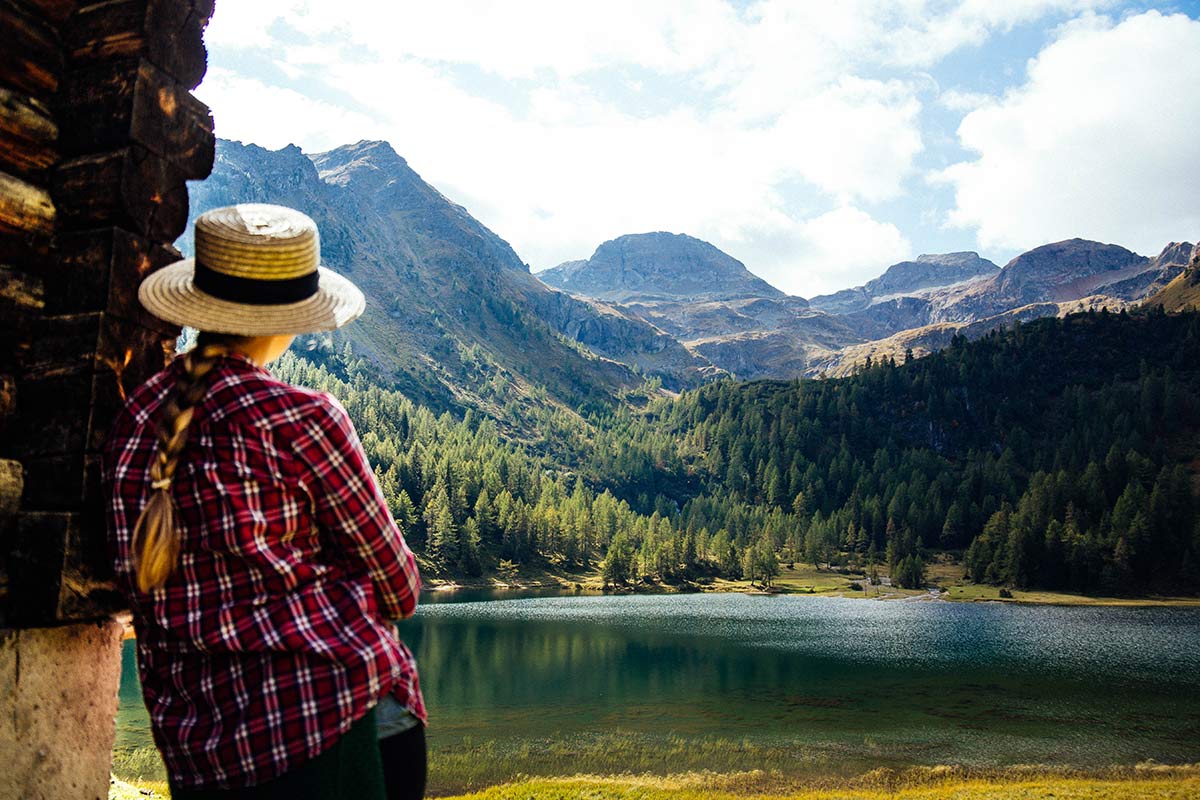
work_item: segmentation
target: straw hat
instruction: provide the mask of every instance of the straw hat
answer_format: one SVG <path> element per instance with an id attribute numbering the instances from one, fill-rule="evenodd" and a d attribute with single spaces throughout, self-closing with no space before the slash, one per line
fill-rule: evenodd
<path id="1" fill-rule="evenodd" d="M 195 258 L 183 259 L 151 274 L 140 284 L 139 300 L 152 314 L 164 320 L 205 331 L 246 335 L 293 334 L 333 330 L 360 316 L 366 303 L 361 291 L 342 276 L 320 265 L 319 235 L 314 221 L 305 214 L 287 207 L 265 204 L 243 204 L 210 210 L 199 216 L 194 225 Z"/>

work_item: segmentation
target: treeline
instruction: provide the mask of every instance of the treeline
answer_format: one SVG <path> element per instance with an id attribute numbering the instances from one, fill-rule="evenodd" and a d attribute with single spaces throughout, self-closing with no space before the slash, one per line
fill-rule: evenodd
<path id="1" fill-rule="evenodd" d="M 662 542 L 683 544 L 661 498 L 662 513 L 639 513 L 607 489 L 596 490 L 547 455 L 538 455 L 540 437 L 520 444 L 500 435 L 495 422 L 470 410 L 460 419 L 447 412 L 438 415 L 373 382 L 366 364 L 346 350 L 319 365 L 288 352 L 271 369 L 283 380 L 332 393 L 342 401 L 353 420 L 391 510 L 427 569 L 436 574 L 482 575 L 507 566 L 547 561 L 585 569 L 599 563 L 615 538 L 629 555 L 621 579 L 631 579 L 643 574 L 676 574 L 677 570 L 663 560 Z M 589 427 L 576 417 L 568 424 L 561 413 L 542 421 L 578 448 Z"/>
<path id="2" fill-rule="evenodd" d="M 535 429 L 515 432 L 473 412 L 437 415 L 374 383 L 368 368 L 347 350 L 319 365 L 289 354 L 275 369 L 282 378 L 334 392 L 350 410 L 393 510 L 430 570 L 478 575 L 516 564 L 603 565 L 606 580 L 617 583 L 648 577 L 672 581 L 717 574 L 769 581 L 784 560 L 863 568 L 886 564 L 894 583 L 919 587 L 932 550 L 963 551 L 971 578 L 1005 585 L 1122 592 L 1193 591 L 1200 546 L 1200 513 L 1189 462 L 1200 456 L 1195 434 L 1200 430 L 1200 315 L 1088 313 L 1023 325 L 970 343 L 958 338 L 942 353 L 901 365 L 885 359 L 846 379 L 713 384 L 675 398 L 580 417 L 564 409 L 539 408 Z"/>
<path id="3" fill-rule="evenodd" d="M 655 408 L 656 423 L 677 434 L 715 482 L 744 503 L 795 513 L 789 546 L 817 562 L 878 550 L 910 581 L 918 578 L 924 554 L 931 549 L 966 550 L 969 572 L 977 580 L 1014 585 L 1126 592 L 1192 589 L 1200 546 L 1200 515 L 1191 473 L 1183 465 L 1200 455 L 1200 315 L 1088 313 L 1022 325 L 969 344 L 958 337 L 946 351 L 908 364 L 877 363 L 844 380 L 711 385 Z"/>

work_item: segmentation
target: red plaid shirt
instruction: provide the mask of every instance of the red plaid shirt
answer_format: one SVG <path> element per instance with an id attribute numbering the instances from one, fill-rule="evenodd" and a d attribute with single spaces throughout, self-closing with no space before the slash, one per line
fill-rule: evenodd
<path id="1" fill-rule="evenodd" d="M 185 788 L 250 786 L 275 777 L 326 750 L 388 692 L 424 721 L 425 713 L 414 660 L 387 620 L 412 615 L 420 590 L 416 564 L 388 510 L 347 413 L 333 396 L 282 383 L 242 355 L 222 356 L 210 374 L 206 398 L 196 408 L 172 488 L 182 549 L 177 569 L 162 588 L 146 595 L 137 590 L 132 569 L 131 547 L 134 524 L 150 492 L 149 468 L 156 453 L 155 427 L 163 403 L 182 370 L 181 358 L 136 390 L 111 428 L 102 465 L 107 494 L 110 549 L 118 580 L 132 608 L 142 686 L 155 737 L 172 780 Z"/>

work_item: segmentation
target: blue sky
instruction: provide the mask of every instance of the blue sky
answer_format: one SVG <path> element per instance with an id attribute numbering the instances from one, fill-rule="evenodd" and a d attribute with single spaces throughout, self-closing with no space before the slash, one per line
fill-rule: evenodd
<path id="1" fill-rule="evenodd" d="M 1200 2 L 1124 3 L 1107 0 L 851 0 L 828 2 L 655 0 L 380 3 L 369 0 L 257 0 L 253 3 L 220 3 L 208 32 L 210 71 L 197 94 L 213 108 L 218 135 L 275 148 L 294 143 L 311 153 L 366 138 L 387 140 L 426 179 L 506 239 L 535 271 L 589 255 L 602 241 L 627 233 L 667 229 L 709 240 L 785 291 L 809 297 L 864 282 L 892 263 L 923 253 L 973 249 L 1000 264 L 1033 246 L 1075 236 L 1104 240 L 1152 255 L 1168 242 L 1200 238 Z"/>

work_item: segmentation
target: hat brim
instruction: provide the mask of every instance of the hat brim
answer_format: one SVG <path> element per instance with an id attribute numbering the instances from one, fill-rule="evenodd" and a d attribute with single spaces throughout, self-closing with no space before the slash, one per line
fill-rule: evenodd
<path id="1" fill-rule="evenodd" d="M 163 320 L 205 331 L 252 336 L 310 333 L 337 329 L 361 315 L 365 307 L 365 296 L 352 282 L 328 268 L 319 267 L 319 287 L 317 293 L 304 300 L 288 304 L 262 305 L 234 302 L 213 297 L 194 286 L 194 259 L 188 258 L 159 269 L 144 279 L 139 288 L 139 300 L 150 313 Z"/>

